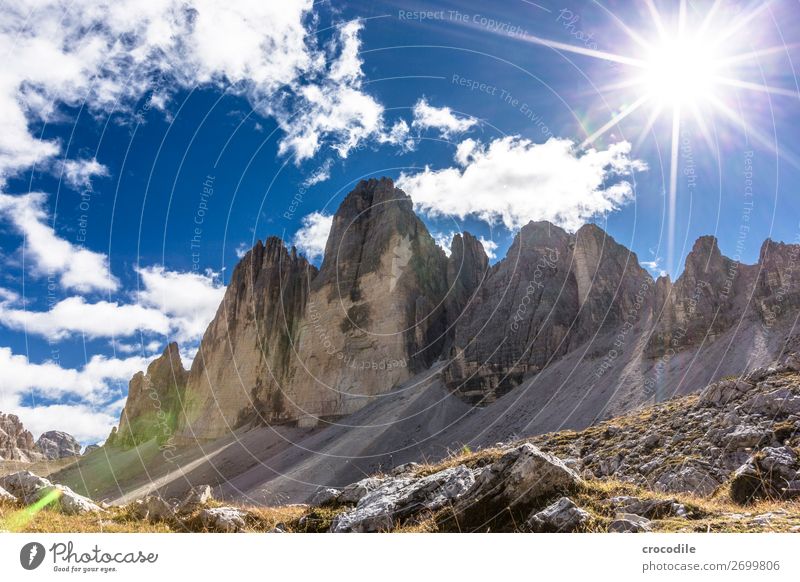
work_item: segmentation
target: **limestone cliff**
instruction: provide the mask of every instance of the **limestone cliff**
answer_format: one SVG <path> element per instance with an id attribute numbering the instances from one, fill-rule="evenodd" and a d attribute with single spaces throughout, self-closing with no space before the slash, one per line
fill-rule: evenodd
<path id="1" fill-rule="evenodd" d="M 691 251 L 686 257 L 684 271 L 673 285 L 665 278 L 661 278 L 657 286 L 656 309 L 658 313 L 658 320 L 647 347 L 647 354 L 652 357 L 659 357 L 687 347 L 697 345 L 703 341 L 712 341 L 719 334 L 730 328 L 744 313 L 755 282 L 755 273 L 758 267 L 738 263 L 721 254 L 715 236 L 703 236 L 696 241 Z"/>
<path id="2" fill-rule="evenodd" d="M 310 285 L 318 270 L 276 237 L 269 237 L 264 244 L 260 240 L 242 259 L 233 272 L 221 305 L 204 335 L 187 380 L 185 407 L 178 424 L 178 435 L 189 440 L 216 438 L 254 420 L 272 423 L 292 418 L 292 406 L 285 396 L 285 387 L 291 374 L 292 357 L 297 345 L 297 338 L 308 299 Z"/>
<path id="3" fill-rule="evenodd" d="M 295 417 L 303 424 L 313 424 L 322 419 L 349 414 L 367 404 L 372 397 L 384 393 L 416 372 L 426 368 L 439 356 L 445 339 L 445 298 L 447 290 L 447 259 L 419 218 L 413 212 L 411 199 L 388 179 L 360 181 L 335 214 L 320 272 L 313 281 L 297 344 L 297 357 L 287 389 L 287 399 L 291 400 Z"/>
<path id="4" fill-rule="evenodd" d="M 345 198 L 334 216 L 320 270 L 274 236 L 255 246 L 235 268 L 220 308 L 206 331 L 188 377 L 181 382 L 155 382 L 161 399 L 181 406 L 168 405 L 176 434 L 189 441 L 214 439 L 253 424 L 314 426 L 355 412 L 438 361 L 446 386 L 468 403 L 486 405 L 567 355 L 588 362 L 596 379 L 611 371 L 623 378 L 614 390 L 616 408 L 634 405 L 661 394 L 652 387 L 665 384 L 658 365 L 693 347 L 707 346 L 741 324 L 753 330 L 751 341 L 765 354 L 775 352 L 783 339 L 769 333 L 800 307 L 800 288 L 794 275 L 800 247 L 765 241 L 757 265 L 742 265 L 722 255 L 714 237 L 700 237 L 686 259 L 684 272 L 674 283 L 664 276 L 655 281 L 640 265 L 635 254 L 592 223 L 572 234 L 548 222 L 530 222 L 517 233 L 504 259 L 490 267 L 482 244 L 467 232 L 454 237 L 448 259 L 413 211 L 411 199 L 386 178 L 361 181 Z M 150 433 L 131 426 L 148 413 L 142 395 L 149 372 L 131 380 L 131 395 L 119 432 L 111 441 L 133 442 Z M 653 386 L 644 386 L 645 378 L 655 378 Z"/>
<path id="5" fill-rule="evenodd" d="M 188 372 L 183 367 L 177 344 L 173 342 L 169 344 L 161 355 L 150 363 L 146 372 L 137 372 L 129 382 L 128 398 L 120 417 L 119 427 L 107 438 L 107 444 L 125 447 L 131 447 L 156 437 L 161 443 L 171 438 L 175 429 L 182 407 L 182 399 L 186 388 Z"/>
<path id="6" fill-rule="evenodd" d="M 456 330 L 454 345 L 449 353 L 452 360 L 445 373 L 447 384 L 470 401 L 485 404 L 519 384 L 525 375 L 536 372 L 598 332 L 617 328 L 628 320 L 637 321 L 643 304 L 651 294 L 652 280 L 639 265 L 635 255 L 620 245 L 595 225 L 585 225 L 574 236 L 549 222 L 531 222 L 518 233 L 505 258 L 491 269 L 474 302 L 466 309 Z"/>
<path id="7" fill-rule="evenodd" d="M 5 414 L 0 411 L 0 461 L 6 460 L 21 461 L 26 462 L 40 460 L 45 458 L 35 445 L 33 435 L 27 430 L 24 427 L 18 416 L 11 414 Z"/>

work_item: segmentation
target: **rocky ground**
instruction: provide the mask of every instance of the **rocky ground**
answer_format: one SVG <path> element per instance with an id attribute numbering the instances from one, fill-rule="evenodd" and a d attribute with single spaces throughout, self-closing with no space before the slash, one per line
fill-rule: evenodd
<path id="1" fill-rule="evenodd" d="M 32 531 L 266 531 L 282 532 L 475 531 L 585 532 L 710 531 L 800 531 L 800 358 L 791 356 L 780 366 L 756 370 L 741 378 L 725 378 L 706 387 L 702 392 L 648 407 L 583 430 L 552 433 L 476 451 L 463 450 L 436 464 L 408 463 L 339 489 L 321 489 L 311 504 L 264 508 L 227 505 L 213 499 L 210 486 L 196 487 L 182 499 L 164 499 L 153 494 L 123 506 L 101 506 L 67 488 L 25 471 L 0 477 L 0 529 Z"/>

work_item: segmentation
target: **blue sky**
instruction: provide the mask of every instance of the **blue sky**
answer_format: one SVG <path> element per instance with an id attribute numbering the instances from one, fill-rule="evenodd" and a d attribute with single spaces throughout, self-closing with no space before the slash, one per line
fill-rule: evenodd
<path id="1" fill-rule="evenodd" d="M 0 82 L 0 412 L 16 412 L 35 434 L 48 429 L 67 430 L 86 443 L 102 440 L 117 419 L 130 376 L 173 339 L 190 360 L 237 258 L 258 239 L 280 235 L 318 262 L 331 214 L 359 178 L 388 175 L 405 187 L 437 239 L 448 241 L 453 231 L 468 230 L 482 238 L 494 261 L 502 259 L 517 229 L 530 220 L 548 219 L 572 230 L 591 220 L 634 251 L 654 274 L 680 275 L 684 257 L 698 235 L 715 234 L 724 253 L 754 263 L 764 238 L 794 242 L 800 233 L 797 82 L 794 73 L 800 17 L 793 2 L 718 2 L 688 2 L 682 19 L 676 3 L 588 2 L 336 2 L 188 2 L 165 2 L 45 3 L 35 10 L 5 2 L 0 47 L 7 65 Z M 672 71 L 652 55 L 682 27 L 691 54 Z"/>

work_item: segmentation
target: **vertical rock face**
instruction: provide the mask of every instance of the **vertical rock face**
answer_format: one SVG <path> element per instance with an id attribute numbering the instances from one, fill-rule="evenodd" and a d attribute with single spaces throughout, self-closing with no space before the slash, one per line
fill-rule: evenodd
<path id="1" fill-rule="evenodd" d="M 447 317 L 447 335 L 449 348 L 461 315 L 484 281 L 488 270 L 488 258 L 481 242 L 468 232 L 454 234 L 451 244 L 451 254 L 447 262 L 447 291 L 445 305 Z"/>
<path id="2" fill-rule="evenodd" d="M 0 460 L 13 460 L 27 462 L 43 459 L 43 455 L 36 447 L 32 434 L 24 428 L 23 424 L 17 416 L 12 414 L 5 414 L 0 411 Z"/>
<path id="3" fill-rule="evenodd" d="M 256 245 L 235 268 L 220 308 L 206 331 L 190 372 L 184 372 L 174 344 L 142 374 L 131 379 L 129 400 L 118 430 L 108 441 L 129 444 L 173 432 L 189 440 L 217 438 L 252 423 L 296 423 L 306 427 L 354 412 L 441 358 L 447 360 L 442 374 L 448 387 L 470 403 L 487 404 L 579 346 L 593 346 L 580 358 L 590 360 L 624 351 L 626 368 L 635 379 L 669 349 L 675 352 L 709 342 L 748 316 L 768 323 L 800 307 L 800 286 L 795 277 L 800 247 L 766 241 L 757 266 L 742 265 L 721 255 L 715 237 L 700 237 L 686 259 L 684 273 L 673 283 L 667 276 L 654 281 L 639 264 L 636 255 L 594 225 L 585 225 L 573 234 L 547 222 L 531 222 L 518 232 L 505 258 L 490 268 L 482 244 L 467 232 L 454 237 L 448 259 L 414 212 L 411 199 L 386 178 L 360 182 L 336 210 L 320 270 L 274 237 Z M 154 412 L 152 394 L 162 406 Z"/>
<path id="4" fill-rule="evenodd" d="M 260 241 L 245 256 L 235 268 L 218 312 L 205 333 L 189 374 L 184 411 L 177 426 L 181 436 L 191 439 L 207 439 L 221 436 L 246 423 L 259 418 L 266 422 L 283 422 L 291 417 L 291 403 L 286 401 L 285 393 L 301 320 L 307 303 L 311 280 L 317 275 L 317 269 L 297 254 L 294 248 L 288 250 L 280 239 L 271 236 L 264 244 Z"/>
<path id="5" fill-rule="evenodd" d="M 170 438 L 175 430 L 182 407 L 182 398 L 186 388 L 188 372 L 183 367 L 177 344 L 173 342 L 168 345 L 162 354 L 149 365 L 146 373 L 140 372 L 134 375 L 129 384 L 128 398 L 120 418 L 119 428 L 107 440 L 108 445 L 133 446 L 154 438 L 164 441 Z"/>
<path id="6" fill-rule="evenodd" d="M 459 322 L 450 354 L 451 362 L 444 374 L 450 388 L 472 402 L 487 402 L 517 385 L 526 373 L 535 371 L 546 364 L 548 358 L 566 351 L 564 339 L 578 304 L 577 287 L 569 272 L 567 258 L 570 253 L 570 237 L 565 231 L 547 222 L 530 222 L 517 234 L 505 259 L 491 268 L 484 283 Z"/>
<path id="7" fill-rule="evenodd" d="M 313 424 L 315 419 L 348 414 L 364 406 L 372 396 L 383 393 L 433 362 L 440 354 L 445 338 L 444 300 L 447 289 L 447 258 L 413 211 L 411 199 L 388 179 L 372 180 L 359 183 L 343 202 L 334 217 L 320 273 L 313 281 L 297 345 L 298 356 L 287 391 L 300 423 Z"/>
<path id="8" fill-rule="evenodd" d="M 445 373 L 447 384 L 471 402 L 487 403 L 517 385 L 526 374 L 539 371 L 550 362 L 604 329 L 612 329 L 629 320 L 637 321 L 644 310 L 642 306 L 651 294 L 652 280 L 639 265 L 636 256 L 594 225 L 585 225 L 574 236 L 547 222 L 531 222 L 518 233 L 505 259 L 491 269 L 475 300 L 465 311 L 456 329 L 454 345 L 450 353 L 452 361 Z"/>
<path id="9" fill-rule="evenodd" d="M 764 321 L 769 324 L 778 318 L 800 308 L 800 245 L 779 243 L 768 239 L 762 245 L 759 257 L 759 267 L 755 292 L 755 299 L 758 310 Z"/>
<path id="10" fill-rule="evenodd" d="M 81 455 L 81 444 L 71 435 L 61 431 L 53 431 L 44 432 L 35 443 L 46 459 L 52 460 Z"/>
<path id="11" fill-rule="evenodd" d="M 689 346 L 699 345 L 704 339 L 713 340 L 716 335 L 730 328 L 743 314 L 754 283 L 757 266 L 739 264 L 722 255 L 718 247 L 716 237 L 704 236 L 699 238 L 686 258 L 684 271 L 673 285 L 665 278 L 661 278 L 657 284 L 656 309 L 658 320 L 647 347 L 647 355 L 658 358 L 669 350 L 679 350 Z"/>
<path id="12" fill-rule="evenodd" d="M 622 326 L 635 324 L 647 311 L 652 301 L 654 283 L 651 276 L 639 265 L 637 256 L 594 224 L 586 224 L 576 232 L 570 268 L 576 281 L 580 311 L 577 317 L 573 346 L 583 342 L 598 332 L 617 330 Z"/>

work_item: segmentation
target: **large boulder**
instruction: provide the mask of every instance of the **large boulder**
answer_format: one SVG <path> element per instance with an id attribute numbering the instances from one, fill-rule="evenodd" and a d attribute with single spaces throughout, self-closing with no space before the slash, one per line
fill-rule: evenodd
<path id="1" fill-rule="evenodd" d="M 47 479 L 39 476 L 29 471 L 20 471 L 0 477 L 0 487 L 2 487 L 21 501 L 26 504 L 32 504 L 39 499 L 43 490 L 53 487 L 53 483 Z"/>
<path id="2" fill-rule="evenodd" d="M 98 513 L 104 510 L 88 498 L 78 494 L 68 487 L 60 484 L 56 484 L 51 488 L 46 488 L 42 490 L 40 499 L 47 497 L 51 498 L 53 505 L 63 513 L 69 515 L 76 515 L 88 513 Z"/>
<path id="3" fill-rule="evenodd" d="M 539 532 L 566 533 L 572 532 L 577 530 L 587 522 L 591 517 L 588 512 L 578 507 L 572 500 L 567 497 L 562 497 L 559 500 L 540 511 L 533 513 L 525 523 L 532 531 Z"/>
<path id="4" fill-rule="evenodd" d="M 701 392 L 699 400 L 701 404 L 716 406 L 723 406 L 741 397 L 753 388 L 752 384 L 740 378 L 728 378 L 713 383 L 709 385 Z"/>
<path id="5" fill-rule="evenodd" d="M 540 499 L 551 496 L 556 493 L 568 493 L 581 483 L 581 479 L 576 472 L 569 468 L 559 459 L 542 451 L 531 443 L 526 443 L 508 451 L 499 459 L 481 471 L 471 489 L 455 503 L 453 515 L 458 522 L 468 527 L 481 527 L 509 511 L 529 512 Z"/>
<path id="6" fill-rule="evenodd" d="M 800 395 L 796 394 L 788 388 L 778 388 L 778 389 L 757 394 L 747 401 L 742 406 L 742 410 L 748 413 L 758 413 L 772 418 L 792 414 L 800 414 Z"/>
<path id="7" fill-rule="evenodd" d="M 43 433 L 36 442 L 36 445 L 46 458 L 50 460 L 79 456 L 81 453 L 81 444 L 71 435 L 62 431 L 53 430 Z"/>
<path id="8" fill-rule="evenodd" d="M 456 500 L 472 487 L 475 481 L 474 473 L 464 465 L 444 470 L 422 478 L 400 477 L 385 480 L 381 486 L 363 496 L 355 508 L 336 517 L 331 527 L 331 532 L 371 532 L 392 530 L 397 522 L 401 522 L 421 512 L 437 510 Z"/>
<path id="9" fill-rule="evenodd" d="M 321 506 L 330 504 L 337 502 L 342 492 L 340 489 L 324 487 L 316 492 L 311 500 L 311 506 Z"/>
<path id="10" fill-rule="evenodd" d="M 21 471 L 0 477 L 0 487 L 6 490 L 19 500 L 28 505 L 45 500 L 47 505 L 55 508 L 66 514 L 73 515 L 91 512 L 98 512 L 103 510 L 90 499 L 76 493 L 67 486 L 53 483 L 47 479 L 38 476 L 29 471 Z"/>

